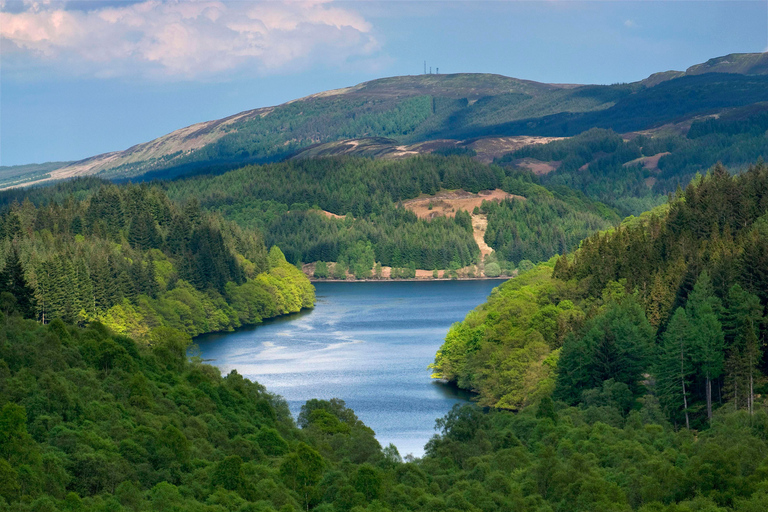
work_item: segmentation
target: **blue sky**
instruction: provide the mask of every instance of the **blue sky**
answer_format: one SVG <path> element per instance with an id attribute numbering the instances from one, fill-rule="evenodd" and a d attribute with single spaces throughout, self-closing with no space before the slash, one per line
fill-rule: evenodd
<path id="1" fill-rule="evenodd" d="M 658 70 L 683 69 L 716 56 L 737 52 L 760 52 L 768 50 L 768 1 L 591 1 L 388 2 L 271 1 L 201 2 L 183 1 L 100 2 L 0 1 L 0 165 L 79 159 L 105 152 L 124 149 L 196 122 L 219 118 L 248 109 L 277 104 L 309 94 L 386 76 L 422 73 L 424 60 L 442 73 L 487 72 L 546 82 L 606 84 L 639 80 Z"/>

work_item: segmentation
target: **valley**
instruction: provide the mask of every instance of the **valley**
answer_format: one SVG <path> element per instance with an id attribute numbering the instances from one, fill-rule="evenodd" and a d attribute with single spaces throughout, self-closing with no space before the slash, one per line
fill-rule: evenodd
<path id="1" fill-rule="evenodd" d="M 754 512 L 768 509 L 768 170 L 768 54 L 731 54 L 679 71 L 662 71 L 638 82 L 607 85 L 552 84 L 482 73 L 428 74 L 382 78 L 182 128 L 150 142 L 83 160 L 0 167 L 0 512 L 230 512 L 595 512 Z M 209 5 L 204 18 L 214 24 L 218 11 Z"/>

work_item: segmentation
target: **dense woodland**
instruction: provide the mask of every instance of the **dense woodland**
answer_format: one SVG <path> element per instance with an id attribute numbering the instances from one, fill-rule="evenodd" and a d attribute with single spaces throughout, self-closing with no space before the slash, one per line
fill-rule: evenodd
<path id="1" fill-rule="evenodd" d="M 194 202 L 176 205 L 157 187 L 108 185 L 93 181 L 85 199 L 78 199 L 74 193 L 63 195 L 64 190 L 78 191 L 78 185 L 40 190 L 35 204 L 29 199 L 9 204 L 0 218 L 0 256 L 4 268 L 0 285 L 0 297 L 5 311 L 17 310 L 25 316 L 46 323 L 55 318 L 82 324 L 97 320 L 116 332 L 144 339 L 152 339 L 170 332 L 193 336 L 205 332 L 227 330 L 312 306 L 314 302 L 314 290 L 301 272 L 287 262 L 276 246 L 268 253 L 260 234 L 205 212 Z"/>
<path id="2" fill-rule="evenodd" d="M 218 370 L 187 354 L 189 339 L 164 307 L 188 291 L 241 316 L 245 304 L 277 304 L 305 285 L 275 247 L 268 254 L 258 235 L 206 212 L 193 202 L 174 204 L 159 189 L 145 186 L 56 187 L 34 193 L 24 203 L 12 202 L 2 217 L 4 269 L 0 275 L 0 511 L 318 511 L 322 512 L 491 511 L 763 511 L 768 505 L 768 416 L 763 409 L 768 268 L 768 166 L 759 164 L 734 178 L 719 166 L 654 211 L 586 239 L 576 251 L 533 268 L 496 289 L 488 302 L 451 329 L 434 365 L 437 374 L 479 392 L 480 403 L 496 409 L 458 406 L 438 422 L 423 458 L 402 457 L 392 445 L 382 449 L 369 429 L 339 400 L 309 400 L 295 421 L 283 400 L 234 372 L 222 378 Z M 161 324 L 131 340 L 119 323 L 107 326 L 116 306 L 154 314 Z M 372 261 L 372 246 L 358 243 L 353 252 L 356 259 Z M 101 267 L 109 268 L 112 286 L 99 288 Z M 218 313 L 203 309 L 196 313 L 209 320 Z M 51 292 L 62 288 L 71 292 L 65 298 Z"/>
<path id="3" fill-rule="evenodd" d="M 285 401 L 233 371 L 223 378 L 215 368 L 188 357 L 183 339 L 164 337 L 149 345 L 113 333 L 95 321 L 86 328 L 68 325 L 57 319 L 47 325 L 2 313 L 0 323 L 0 510 L 11 512 L 129 512 L 144 511 L 259 512 L 312 510 L 320 512 L 497 512 L 587 512 L 600 511 L 685 512 L 764 511 L 768 505 L 768 414 L 724 407 L 715 410 L 710 428 L 696 432 L 672 424 L 652 393 L 635 402 L 625 387 L 611 381 L 584 397 L 586 401 L 574 407 L 545 398 L 519 412 L 484 411 L 472 405 L 458 406 L 436 423 L 436 436 L 427 444 L 424 458 L 402 457 L 392 445 L 382 449 L 371 432 L 341 400 L 309 400 L 294 424 Z"/>
<path id="4" fill-rule="evenodd" d="M 348 264 L 359 243 L 371 245 L 376 262 L 398 268 L 412 266 L 423 269 L 447 269 L 453 266 L 463 267 L 478 261 L 479 250 L 473 238 L 469 212 L 458 213 L 454 216 L 421 221 L 410 211 L 400 206 L 400 202 L 444 189 L 462 189 L 472 192 L 498 188 L 526 198 L 525 204 L 517 205 L 512 202 L 484 207 L 493 235 L 486 235 L 486 242 L 499 251 L 500 258 L 517 262 L 524 259 L 539 261 L 575 247 L 578 241 L 599 229 L 604 229 L 619 221 L 618 215 L 611 209 L 578 193 L 563 188 L 550 190 L 540 186 L 530 173 L 477 163 L 467 156 L 424 156 L 397 161 L 387 161 L 348 157 L 291 161 L 263 166 L 251 166 L 214 177 L 199 177 L 171 182 L 166 185 L 169 196 L 178 201 L 199 198 L 201 207 L 216 212 L 246 228 L 255 228 L 264 232 L 268 245 L 279 245 L 289 262 L 342 261 Z M 510 222 L 521 223 L 510 235 L 498 233 L 509 227 Z M 327 218 L 320 209 L 345 217 L 341 219 Z"/>
<path id="5" fill-rule="evenodd" d="M 691 183 L 665 206 L 638 218 L 629 218 L 617 229 L 591 236 L 572 255 L 555 258 L 498 288 L 485 303 L 452 328 L 433 366 L 437 375 L 479 392 L 481 404 L 516 410 L 549 395 L 568 404 L 621 403 L 626 415 L 651 393 L 669 419 L 678 427 L 702 428 L 708 424 L 717 408 L 754 410 L 755 398 L 765 390 L 766 359 L 763 355 L 768 329 L 765 310 L 768 305 L 768 167 L 761 163 L 734 178 L 721 166 Z"/>

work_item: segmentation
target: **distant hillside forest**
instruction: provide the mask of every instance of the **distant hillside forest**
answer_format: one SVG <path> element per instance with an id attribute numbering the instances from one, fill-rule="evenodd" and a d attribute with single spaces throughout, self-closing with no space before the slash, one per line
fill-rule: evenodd
<path id="1" fill-rule="evenodd" d="M 704 177 L 697 178 L 662 207 L 636 218 L 629 218 L 617 228 L 588 237 L 573 254 L 557 257 L 498 287 L 488 300 L 451 329 L 433 364 L 435 375 L 479 393 L 480 404 L 517 410 L 550 395 L 567 404 L 605 405 L 620 404 L 626 416 L 651 394 L 676 427 L 703 428 L 719 407 L 752 411 L 768 388 L 768 358 L 763 357 L 768 334 L 768 166 L 760 162 L 735 177 L 718 165 Z"/>
<path id="2" fill-rule="evenodd" d="M 56 318 L 72 323 L 100 322 L 115 332 L 149 340 L 175 333 L 191 336 L 207 332 L 227 330 L 314 305 L 314 289 L 303 274 L 287 262 L 276 246 L 268 252 L 261 235 L 203 211 L 194 203 L 176 205 L 157 187 L 131 185 L 119 187 L 90 179 L 87 189 L 77 182 L 37 190 L 36 205 L 28 198 L 21 203 L 11 202 L 0 217 L 0 258 L 4 269 L 0 277 L 0 301 L 5 312 L 17 310 L 24 316 L 46 323 Z M 87 197 L 79 198 L 86 189 Z"/>
<path id="3" fill-rule="evenodd" d="M 445 189 L 461 189 L 472 192 L 498 188 L 527 199 L 485 205 L 479 213 L 487 214 L 489 228 L 485 241 L 498 252 L 497 257 L 503 261 L 542 260 L 575 247 L 579 240 L 599 229 L 618 223 L 619 217 L 613 210 L 565 187 L 549 190 L 537 184 L 537 179 L 529 172 L 479 163 L 466 156 L 443 156 L 431 155 L 391 161 L 349 157 L 323 158 L 247 167 L 213 177 L 199 177 L 169 182 L 165 187 L 170 197 L 178 201 L 198 199 L 201 207 L 216 212 L 246 228 L 256 228 L 264 232 L 268 245 L 279 245 L 290 262 L 341 262 L 353 269 L 357 263 L 360 244 L 371 247 L 374 261 L 393 267 L 413 267 L 427 270 L 457 268 L 479 262 L 479 249 L 473 237 L 470 212 L 459 211 L 453 216 L 424 220 L 401 206 L 400 202 Z M 321 209 L 345 217 L 337 220 L 323 215 Z"/>
<path id="4" fill-rule="evenodd" d="M 735 111 L 726 116 L 692 122 L 686 136 L 661 132 L 650 136 L 640 134 L 629 139 L 610 130 L 592 129 L 574 137 L 541 145 L 527 146 L 496 160 L 498 165 L 517 167 L 525 158 L 552 163 L 556 170 L 541 177 L 541 184 L 548 187 L 566 186 L 582 192 L 592 199 L 610 205 L 624 215 L 637 215 L 659 204 L 679 186 L 683 188 L 698 174 L 720 162 L 736 172 L 745 170 L 749 164 L 768 155 L 768 111 L 764 105 Z M 647 168 L 643 158 L 658 156 L 657 164 Z"/>

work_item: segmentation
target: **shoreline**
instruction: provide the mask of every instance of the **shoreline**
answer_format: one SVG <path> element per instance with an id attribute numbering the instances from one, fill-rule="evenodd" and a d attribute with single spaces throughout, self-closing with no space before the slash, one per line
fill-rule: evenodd
<path id="1" fill-rule="evenodd" d="M 388 278 L 384 279 L 375 279 L 371 278 L 367 279 L 347 279 L 343 280 L 339 279 L 329 279 L 309 278 L 311 283 L 347 283 L 370 282 L 379 282 L 383 283 L 390 282 L 434 282 L 465 281 L 505 281 L 513 278 L 513 276 L 502 276 L 498 277 L 477 277 L 473 278 L 465 277 L 460 277 L 455 279 L 449 278 L 400 278 L 392 279 Z"/>

